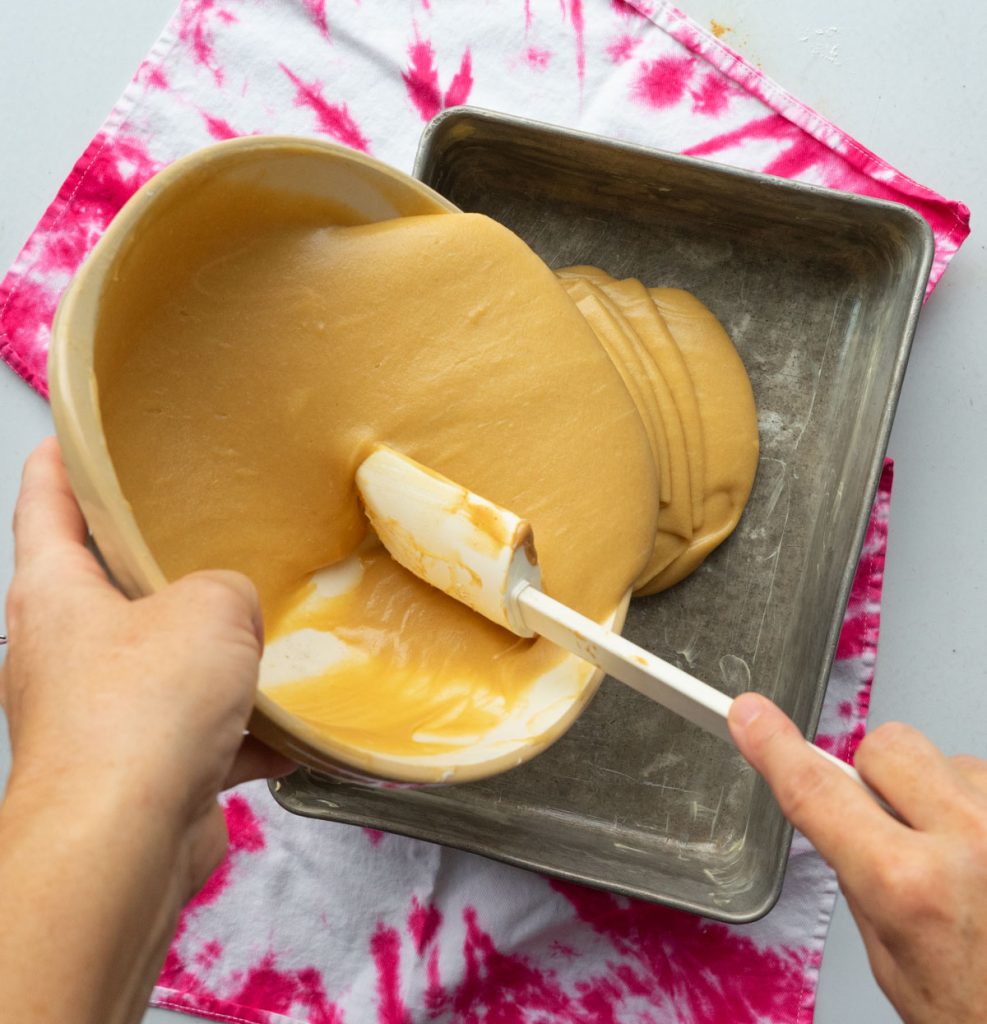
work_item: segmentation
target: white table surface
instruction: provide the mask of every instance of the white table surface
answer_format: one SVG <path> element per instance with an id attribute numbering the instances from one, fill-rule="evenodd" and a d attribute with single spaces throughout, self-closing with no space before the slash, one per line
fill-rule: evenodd
<path id="1" fill-rule="evenodd" d="M 987 267 L 984 238 L 976 228 L 922 315 L 891 439 L 896 468 L 879 661 L 870 722 L 903 719 L 919 726 L 948 751 L 987 754 L 987 616 L 987 543 L 981 524 L 987 499 Z M 724 39 L 788 88 L 915 179 L 971 206 L 975 223 L 987 203 L 987 66 L 982 51 L 987 32 L 987 7 L 978 0 L 959 0 L 934 7 L 895 0 L 679 0 L 696 20 L 730 27 Z M 0 19 L 0 273 L 8 267 L 73 163 L 99 126 L 172 11 L 176 0 L 106 0 L 76 4 L 49 0 L 9 1 Z M 873 982 L 846 905 L 840 901 L 825 953 L 816 1019 L 819 1024 L 881 1024 L 898 1019 Z M 29 450 L 51 429 L 47 406 L 6 367 L 0 367 L 0 520 L 9 523 L 21 464 Z M 0 540 L 0 593 L 5 591 L 11 572 L 11 544 L 6 532 Z M 146 1024 L 163 1024 L 175 1016 L 150 1010 Z M 6 735 L 0 744 L 0 779 L 6 773 Z"/>

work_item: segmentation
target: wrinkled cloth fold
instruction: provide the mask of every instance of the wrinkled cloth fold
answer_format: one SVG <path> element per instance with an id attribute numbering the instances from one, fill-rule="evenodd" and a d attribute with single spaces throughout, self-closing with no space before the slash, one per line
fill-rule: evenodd
<path id="1" fill-rule="evenodd" d="M 968 211 L 900 173 L 785 91 L 673 6 L 650 0 L 522 0 L 504 5 L 435 0 L 185 0 L 93 141 L 81 156 L 0 287 L 0 355 L 35 388 L 46 394 L 45 361 L 52 316 L 63 288 L 119 208 L 142 183 L 171 160 L 211 141 L 255 132 L 326 136 L 410 172 L 421 129 L 440 110 L 465 102 L 676 152 L 905 203 L 927 218 L 937 243 L 930 291 L 968 233 Z M 520 1022 L 804 1022 L 811 1021 L 822 951 L 836 893 L 836 878 L 801 836 L 795 837 L 781 900 L 767 918 L 734 928 L 691 915 L 561 883 L 474 856 L 383 833 L 292 817 L 274 804 L 262 783 L 253 783 L 225 797 L 231 852 L 199 896 L 185 910 L 153 998 L 155 1004 L 231 1021 L 336 1024 L 475 1021 Z M 891 479 L 890 463 L 881 482 L 826 697 L 818 743 L 848 758 L 864 732 L 877 643 Z"/>

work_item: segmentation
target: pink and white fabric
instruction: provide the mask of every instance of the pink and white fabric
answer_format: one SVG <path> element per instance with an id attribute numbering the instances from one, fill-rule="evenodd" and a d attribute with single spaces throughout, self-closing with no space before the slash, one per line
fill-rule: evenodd
<path id="1" fill-rule="evenodd" d="M 253 132 L 327 136 L 409 171 L 423 124 L 445 107 L 467 102 L 652 146 L 909 204 L 927 218 L 937 240 L 930 290 L 968 233 L 968 210 L 907 178 L 787 93 L 671 5 L 657 0 L 516 0 L 500 3 L 438 0 L 185 0 L 105 123 L 76 165 L 0 287 L 0 355 L 42 394 L 50 323 L 63 288 L 121 205 L 150 175 L 173 159 L 210 141 Z M 811 1020 L 822 950 L 836 891 L 834 876 L 800 836 L 794 844 L 781 902 L 754 926 L 728 927 L 678 912 L 560 883 L 473 856 L 382 833 L 291 817 L 273 803 L 262 784 L 251 784 L 226 797 L 231 853 L 202 892 L 186 909 L 153 998 L 156 1004 L 221 1019 L 262 1024 L 400 1024 L 447 1022 L 620 1024 L 624 1022 L 806 1022 Z M 890 464 L 884 472 L 824 708 L 819 742 L 847 758 L 863 734 L 876 651 L 891 478 Z"/>

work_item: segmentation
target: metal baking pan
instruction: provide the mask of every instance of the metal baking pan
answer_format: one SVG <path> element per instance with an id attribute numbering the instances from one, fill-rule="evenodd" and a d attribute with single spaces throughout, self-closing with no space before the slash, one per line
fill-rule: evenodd
<path id="1" fill-rule="evenodd" d="M 752 498 L 737 531 L 692 577 L 663 594 L 633 602 L 624 632 L 633 640 L 732 694 L 752 687 L 778 701 L 809 737 L 815 730 L 932 258 L 932 233 L 918 214 L 894 204 L 833 192 L 478 110 L 460 108 L 440 114 L 424 131 L 415 174 L 464 210 L 486 213 L 516 231 L 551 267 L 588 263 L 652 284 L 692 290 L 723 322 L 748 367 L 759 409 L 762 457 Z M 278 802 L 297 813 L 380 828 L 454 846 L 560 877 L 663 903 L 729 922 L 753 921 L 770 909 L 780 892 L 792 833 L 765 786 L 734 750 L 609 679 L 570 732 L 533 762 L 485 782 L 422 790 L 368 789 L 302 770 L 273 786 Z"/>

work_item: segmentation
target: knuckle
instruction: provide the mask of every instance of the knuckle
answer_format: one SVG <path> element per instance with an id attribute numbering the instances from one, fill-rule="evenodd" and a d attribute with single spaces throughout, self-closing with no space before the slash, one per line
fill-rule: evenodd
<path id="1" fill-rule="evenodd" d="M 930 836 L 917 835 L 895 849 L 886 849 L 876 864 L 872 884 L 872 892 L 884 918 L 900 933 L 927 934 L 930 928 L 937 928 L 954 917 L 968 902 L 972 884 L 977 882 L 976 872 L 971 870 L 969 854 Z"/>
<path id="2" fill-rule="evenodd" d="M 929 912 L 936 908 L 931 893 L 933 888 L 929 871 L 923 860 L 910 853 L 887 852 L 877 865 L 875 884 L 885 905 L 895 914 L 914 921 L 928 916 Z"/>
<path id="3" fill-rule="evenodd" d="M 186 576 L 176 584 L 183 596 L 186 608 L 215 620 L 238 624 L 253 617 L 258 601 L 253 585 L 248 583 L 244 577 L 222 571 L 203 571 Z"/>
<path id="4" fill-rule="evenodd" d="M 817 806 L 819 802 L 832 784 L 832 780 L 824 765 L 807 762 L 790 770 L 780 788 L 779 798 L 784 810 L 796 823 L 807 816 L 810 811 Z"/>
<path id="5" fill-rule="evenodd" d="M 195 573 L 185 578 L 183 582 L 187 590 L 200 602 L 207 605 L 213 605 L 226 607 L 235 602 L 238 594 L 223 575 L 205 571 Z"/>
<path id="6" fill-rule="evenodd" d="M 987 863 L 987 821 L 985 817 L 984 799 L 980 794 L 967 790 L 956 792 L 949 803 L 949 807 L 956 825 L 961 832 L 965 846 L 973 853 L 977 854 L 981 861 Z"/>
<path id="7" fill-rule="evenodd" d="M 918 734 L 916 730 L 907 724 L 899 722 L 888 722 L 880 726 L 863 738 L 857 752 L 856 759 L 865 765 L 868 761 L 881 760 L 890 756 L 896 756 L 912 749 L 915 745 Z"/>
<path id="8" fill-rule="evenodd" d="M 909 747 L 914 743 L 918 732 L 912 727 L 902 722 L 892 721 L 883 724 L 877 728 L 864 739 L 864 743 L 881 750 L 897 750 Z"/>

